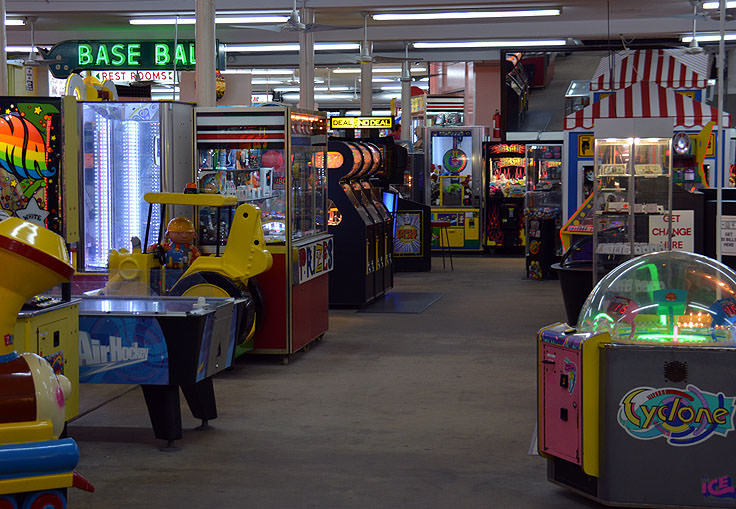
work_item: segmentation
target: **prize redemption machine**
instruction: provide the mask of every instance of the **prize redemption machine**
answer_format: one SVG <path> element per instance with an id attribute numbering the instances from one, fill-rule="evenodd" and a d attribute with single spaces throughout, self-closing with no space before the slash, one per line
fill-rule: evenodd
<path id="1" fill-rule="evenodd" d="M 450 223 L 447 233 L 449 237 L 449 246 L 443 246 L 458 251 L 478 251 L 482 250 L 481 219 L 483 181 L 482 160 L 482 140 L 484 132 L 484 127 L 429 127 L 424 138 L 428 141 L 427 154 L 427 161 L 429 185 L 425 187 L 427 195 L 426 200 L 432 207 L 432 221 L 446 221 Z M 445 241 L 444 231 L 440 237 L 440 228 L 432 228 L 432 250 L 438 250 Z"/>
<path id="2" fill-rule="evenodd" d="M 562 192 L 561 183 L 562 145 L 526 145 L 527 188 L 525 199 L 524 217 L 526 222 L 526 256 L 527 278 L 532 279 L 548 279 L 556 277 L 551 265 L 557 261 L 560 241 L 559 236 Z"/>
<path id="3" fill-rule="evenodd" d="M 538 450 L 547 462 L 548 480 L 605 504 L 621 506 L 731 507 L 735 504 L 736 450 L 736 378 L 732 375 L 736 356 L 736 272 L 710 258 L 682 251 L 650 253 L 624 262 L 599 281 L 584 305 L 575 328 L 567 324 L 554 324 L 540 331 L 538 339 Z"/>
<path id="4" fill-rule="evenodd" d="M 522 144 L 500 143 L 485 143 L 486 178 L 485 219 L 485 248 L 503 248 L 515 250 L 525 245 L 524 220 L 524 195 L 526 191 L 526 147 Z"/>
<path id="5" fill-rule="evenodd" d="M 81 240 L 76 249 L 75 293 L 100 288 L 107 279 L 108 256 L 111 250 L 130 249 L 131 237 L 143 238 L 149 223 L 152 232 L 158 232 L 164 220 L 160 205 L 154 205 L 149 219 L 148 206 L 144 199 L 145 193 L 182 192 L 192 177 L 192 105 L 184 103 L 157 101 L 153 102 L 79 102 L 79 112 L 81 123 L 80 192 Z M 170 217 L 191 212 L 191 208 L 171 207 Z"/>
<path id="6" fill-rule="evenodd" d="M 330 305 L 342 307 L 361 307 L 381 296 L 392 287 L 393 277 L 392 257 L 393 221 L 382 200 L 378 201 L 368 179 L 380 169 L 380 151 L 365 142 L 329 139 L 327 156 L 329 211 L 329 232 L 335 236 L 335 263 L 334 272 L 330 277 Z"/>
<path id="7" fill-rule="evenodd" d="M 262 310 L 256 324 L 252 353 L 282 355 L 284 360 L 316 339 L 320 339 L 328 328 L 328 273 L 333 267 L 333 238 L 327 233 L 326 192 L 326 174 L 320 164 L 326 149 L 326 117 L 322 114 L 285 107 L 233 107 L 229 108 L 196 108 L 195 113 L 198 187 L 200 192 L 223 194 L 233 197 L 239 203 L 250 203 L 260 209 L 266 247 L 273 257 L 273 267 L 255 278 L 257 285 L 249 283 L 258 309 Z M 229 213 L 210 207 L 199 209 L 200 244 L 205 252 L 215 252 L 218 244 L 218 225 L 225 236 Z"/>

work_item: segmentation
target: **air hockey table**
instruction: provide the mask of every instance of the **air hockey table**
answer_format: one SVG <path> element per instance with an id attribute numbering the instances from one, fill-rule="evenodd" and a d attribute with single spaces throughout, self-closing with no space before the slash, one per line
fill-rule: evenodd
<path id="1" fill-rule="evenodd" d="M 79 338 L 80 344 L 79 371 L 80 383 L 96 383 L 141 385 L 155 436 L 168 442 L 169 446 L 182 437 L 182 429 L 179 390 L 183 393 L 194 417 L 202 420 L 202 428 L 206 428 L 208 421 L 217 417 L 212 377 L 231 365 L 239 324 L 238 306 L 246 305 L 245 299 L 224 298 L 134 297 L 85 296 L 79 304 Z"/>

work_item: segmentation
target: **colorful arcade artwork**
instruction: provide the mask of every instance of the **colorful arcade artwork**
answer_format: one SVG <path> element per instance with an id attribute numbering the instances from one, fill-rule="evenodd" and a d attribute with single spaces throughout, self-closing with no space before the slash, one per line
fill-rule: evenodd
<path id="1" fill-rule="evenodd" d="M 699 444 L 715 435 L 725 436 L 734 429 L 734 414 L 736 397 L 727 397 L 722 393 L 716 394 L 702 390 L 690 383 L 685 390 L 674 388 L 661 388 L 639 387 L 631 390 L 621 400 L 618 415 L 618 423 L 632 437 L 641 440 L 650 440 L 662 437 L 671 446 L 690 446 Z"/>
<path id="2" fill-rule="evenodd" d="M 31 102 L 15 102 L 13 98 L 6 98 L 0 105 L 0 220 L 13 215 L 57 232 L 61 231 L 60 211 L 61 203 L 59 180 L 61 160 L 61 124 L 60 101 L 56 99 L 35 99 Z"/>
<path id="3" fill-rule="evenodd" d="M 401 212 L 396 215 L 395 223 L 394 252 L 396 256 L 422 256 L 422 240 L 421 236 L 422 212 Z"/>

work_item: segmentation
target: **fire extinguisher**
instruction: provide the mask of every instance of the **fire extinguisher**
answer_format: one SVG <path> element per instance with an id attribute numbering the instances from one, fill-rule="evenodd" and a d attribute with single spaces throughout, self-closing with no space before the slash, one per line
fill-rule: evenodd
<path id="1" fill-rule="evenodd" d="M 501 116 L 497 108 L 492 118 L 492 137 L 495 139 L 501 139 Z"/>

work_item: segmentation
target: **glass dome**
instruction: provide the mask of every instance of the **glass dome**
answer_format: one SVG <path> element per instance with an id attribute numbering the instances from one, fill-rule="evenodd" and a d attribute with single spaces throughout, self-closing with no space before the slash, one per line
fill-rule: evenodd
<path id="1" fill-rule="evenodd" d="M 736 273 L 721 263 L 701 255 L 680 251 L 649 253 L 630 260 L 617 267 L 599 282 L 583 305 L 578 321 L 578 330 L 582 332 L 610 332 L 613 342 L 699 346 L 719 346 L 736 343 Z"/>

